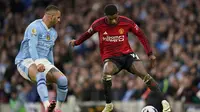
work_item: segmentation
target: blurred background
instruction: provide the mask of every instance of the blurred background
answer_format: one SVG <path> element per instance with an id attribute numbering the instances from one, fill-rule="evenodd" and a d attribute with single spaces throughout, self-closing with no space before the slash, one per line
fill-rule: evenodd
<path id="1" fill-rule="evenodd" d="M 14 110 L 19 107 L 18 112 L 42 112 L 42 108 L 35 84 L 29 82 L 23 79 L 18 72 L 14 63 L 15 56 L 18 52 L 20 44 L 22 40 L 25 29 L 33 20 L 42 18 L 46 6 L 50 4 L 57 5 L 61 10 L 62 14 L 61 23 L 55 27 L 58 32 L 58 36 L 54 49 L 54 55 L 55 65 L 68 77 L 69 87 L 68 95 L 66 102 L 63 106 L 63 110 L 70 112 L 99 112 L 103 109 L 104 105 L 103 87 L 101 83 L 102 65 L 99 52 L 98 44 L 98 34 L 94 34 L 91 38 L 73 49 L 68 46 L 69 40 L 78 38 L 82 32 L 87 30 L 92 22 L 96 19 L 103 16 L 103 9 L 106 4 L 113 3 L 117 5 L 120 14 L 128 17 L 135 21 L 138 25 L 146 34 L 150 42 L 154 52 L 157 57 L 157 65 L 154 69 L 149 67 L 149 61 L 142 46 L 133 34 L 129 34 L 129 42 L 131 46 L 143 61 L 145 66 L 150 74 L 158 81 L 161 89 L 171 103 L 174 112 L 200 112 L 200 25 L 200 0 L 0 0 L 0 112 L 15 112 Z M 115 106 L 115 112 L 140 112 L 140 109 L 149 101 L 156 102 L 156 96 L 149 95 L 146 86 L 140 79 L 126 71 L 122 71 L 113 78 L 112 94 Z M 55 85 L 48 85 L 49 91 L 49 95 L 53 100 L 55 97 Z"/>

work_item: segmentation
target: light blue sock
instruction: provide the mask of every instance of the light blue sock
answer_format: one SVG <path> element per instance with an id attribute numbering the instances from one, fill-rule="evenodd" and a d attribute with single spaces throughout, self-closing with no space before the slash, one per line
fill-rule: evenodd
<path id="1" fill-rule="evenodd" d="M 37 86 L 37 90 L 41 100 L 43 102 L 48 100 L 48 90 L 46 84 L 46 77 L 44 73 L 42 72 L 38 72 L 36 76 Z"/>
<path id="2" fill-rule="evenodd" d="M 64 102 L 65 101 L 68 90 L 68 85 L 67 87 L 68 83 L 67 78 L 64 76 L 62 76 L 58 78 L 57 83 L 57 101 L 62 102 Z"/>

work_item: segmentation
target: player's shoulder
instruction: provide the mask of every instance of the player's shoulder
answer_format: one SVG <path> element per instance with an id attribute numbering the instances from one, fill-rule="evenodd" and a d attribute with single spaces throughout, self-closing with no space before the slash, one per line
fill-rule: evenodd
<path id="1" fill-rule="evenodd" d="M 95 20 L 92 25 L 93 25 L 93 27 L 99 26 L 100 25 L 105 24 L 105 17 L 101 17 L 101 18 Z"/>
<path id="2" fill-rule="evenodd" d="M 39 29 L 41 22 L 40 24 L 40 19 L 36 19 L 38 20 L 35 20 L 28 25 L 25 31 L 25 34 L 27 32 L 31 32 L 31 33 L 36 35 L 36 34 L 40 33 L 40 27 Z"/>
<path id="3" fill-rule="evenodd" d="M 28 25 L 28 28 L 34 28 L 38 29 L 38 27 L 39 27 L 41 23 L 41 19 L 36 19 L 38 20 L 35 20 Z"/>
<path id="4" fill-rule="evenodd" d="M 123 16 L 119 16 L 119 21 L 121 22 L 130 23 L 130 24 L 134 23 L 133 20 L 130 19 L 130 18 Z"/>
<path id="5" fill-rule="evenodd" d="M 37 19 L 33 21 L 30 25 L 37 25 L 41 24 L 42 20 L 41 19 Z"/>

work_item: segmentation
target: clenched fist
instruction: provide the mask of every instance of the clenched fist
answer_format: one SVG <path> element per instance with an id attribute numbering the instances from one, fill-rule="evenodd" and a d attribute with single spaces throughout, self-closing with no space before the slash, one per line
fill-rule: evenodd
<path id="1" fill-rule="evenodd" d="M 73 47 L 75 46 L 75 41 L 77 40 L 71 40 L 69 44 Z"/>
<path id="2" fill-rule="evenodd" d="M 45 66 L 42 64 L 38 64 L 37 66 L 37 70 L 40 72 L 44 72 L 45 70 Z"/>

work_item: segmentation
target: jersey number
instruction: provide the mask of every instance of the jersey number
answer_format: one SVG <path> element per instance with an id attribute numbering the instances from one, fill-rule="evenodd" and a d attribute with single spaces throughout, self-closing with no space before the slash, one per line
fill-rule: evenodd
<path id="1" fill-rule="evenodd" d="M 130 54 L 133 58 L 139 60 L 139 58 L 137 54 L 131 53 L 133 54 Z"/>

